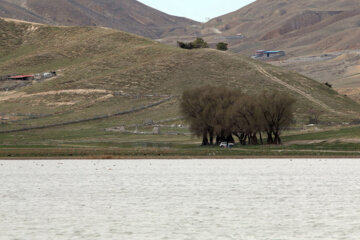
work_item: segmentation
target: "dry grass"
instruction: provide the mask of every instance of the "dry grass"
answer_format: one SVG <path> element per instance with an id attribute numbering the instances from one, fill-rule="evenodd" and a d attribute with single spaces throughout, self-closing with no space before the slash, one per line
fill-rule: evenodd
<path id="1" fill-rule="evenodd" d="M 340 88 L 336 90 L 341 94 L 346 95 L 352 99 L 360 104 L 360 88 Z"/>
<path id="2" fill-rule="evenodd" d="M 326 111 L 323 116 L 325 122 L 338 122 L 351 121 L 360 112 L 360 107 L 349 99 L 322 85 L 304 76 L 253 60 L 243 56 L 209 49 L 189 51 L 160 44 L 147 39 L 110 29 L 89 27 L 60 27 L 40 26 L 29 32 L 28 29 L 33 29 L 31 24 L 21 23 L 15 24 L 0 20 L 0 29 L 5 29 L 7 34 L 19 36 L 19 41 L 15 45 L 0 36 L 0 41 L 11 50 L 11 54 L 0 54 L 0 75 L 11 73 L 36 73 L 57 70 L 60 74 L 55 78 L 0 95 L 0 113 L 9 116 L 18 114 L 44 116 L 36 118 L 22 117 L 16 121 L 4 120 L 0 126 L 0 130 L 18 129 L 31 126 L 33 127 L 79 120 L 124 111 L 158 101 L 169 96 L 179 96 L 186 89 L 208 84 L 236 88 L 243 92 L 254 94 L 266 90 L 278 90 L 292 95 L 297 99 L 296 114 L 298 125 L 306 123 L 308 110 L 313 107 Z M 89 132 L 79 135 L 97 137 L 104 135 L 103 128 L 134 124 L 142 124 L 146 119 L 159 120 L 173 118 L 179 116 L 178 99 L 174 98 L 171 102 L 134 114 L 62 128 L 56 134 L 50 135 L 37 131 L 45 140 L 54 137 L 72 139 L 71 132 L 78 128 L 87 128 Z M 270 76 L 274 76 L 286 85 L 274 82 Z M 267 74 L 262 73 L 257 66 L 261 66 Z M 326 108 L 316 102 L 326 104 Z M 304 94 L 312 98 L 304 98 Z"/>

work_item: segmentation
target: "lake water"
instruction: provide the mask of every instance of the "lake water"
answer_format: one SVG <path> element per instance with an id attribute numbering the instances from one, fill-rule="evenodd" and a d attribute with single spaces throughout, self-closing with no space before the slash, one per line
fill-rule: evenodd
<path id="1" fill-rule="evenodd" d="M 103 239 L 176 240 L 180 239 L 195 240 L 223 239 L 250 240 L 347 240 L 360 240 L 360 160 L 339 159 L 325 160 L 312 159 L 308 160 L 253 160 L 99 160 L 0 161 L 0 240 L 11 240 L 59 240 L 83 239 L 92 240 Z"/>

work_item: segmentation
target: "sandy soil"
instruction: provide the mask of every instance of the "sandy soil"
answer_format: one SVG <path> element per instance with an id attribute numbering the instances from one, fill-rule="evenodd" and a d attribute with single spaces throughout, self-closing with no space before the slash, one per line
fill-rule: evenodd
<path id="1" fill-rule="evenodd" d="M 111 94 L 112 97 L 112 92 L 104 89 L 69 89 L 71 90 L 66 90 L 52 91 L 36 93 L 32 94 L 28 94 L 24 92 L 11 91 L 2 93 L 0 95 L 0 102 L 18 98 L 24 98 L 38 96 L 44 96 L 60 94 L 70 94 L 85 95 L 97 93 L 100 94 L 107 94 L 107 98 L 109 98 Z"/>
<path id="2" fill-rule="evenodd" d="M 341 94 L 346 95 L 355 101 L 359 103 L 360 103 L 360 88 L 337 88 L 339 89 L 335 89 Z"/>
<path id="3" fill-rule="evenodd" d="M 24 23 L 30 24 L 33 25 L 38 25 L 45 26 L 45 24 L 38 23 L 25 21 L 16 19 L 8 18 L 1 18 L 8 22 Z"/>

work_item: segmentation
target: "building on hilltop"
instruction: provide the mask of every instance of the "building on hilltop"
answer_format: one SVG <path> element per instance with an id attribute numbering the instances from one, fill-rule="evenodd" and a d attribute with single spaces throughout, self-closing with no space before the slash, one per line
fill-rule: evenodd
<path id="1" fill-rule="evenodd" d="M 30 80 L 34 80 L 34 75 L 18 75 L 16 76 L 12 76 L 8 77 L 8 80 L 21 80 L 25 81 Z"/>
<path id="2" fill-rule="evenodd" d="M 258 50 L 257 52 L 256 50 L 255 56 L 252 57 L 255 59 L 260 59 L 265 60 L 276 59 L 285 56 L 285 51 L 274 51 Z"/>

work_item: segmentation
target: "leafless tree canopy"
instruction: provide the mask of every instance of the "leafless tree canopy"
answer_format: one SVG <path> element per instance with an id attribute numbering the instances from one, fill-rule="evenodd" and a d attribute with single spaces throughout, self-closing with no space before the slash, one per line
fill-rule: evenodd
<path id="1" fill-rule="evenodd" d="M 202 138 L 202 145 L 213 145 L 215 139 L 217 144 L 224 141 L 229 142 L 234 142 L 233 136 L 236 136 L 241 144 L 264 144 L 263 134 L 267 135 L 266 144 L 281 144 L 280 132 L 290 125 L 293 119 L 293 107 L 295 100 L 291 97 L 285 94 L 278 92 L 264 92 L 259 95 L 247 95 L 238 90 L 221 87 L 206 86 L 184 91 L 181 100 L 181 111 L 186 120 L 190 123 L 190 129 L 193 134 Z"/>

